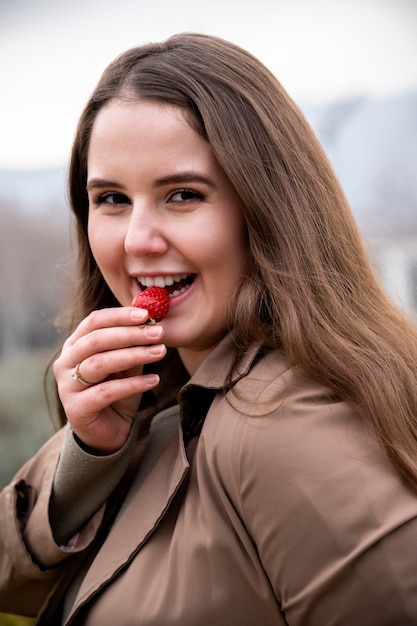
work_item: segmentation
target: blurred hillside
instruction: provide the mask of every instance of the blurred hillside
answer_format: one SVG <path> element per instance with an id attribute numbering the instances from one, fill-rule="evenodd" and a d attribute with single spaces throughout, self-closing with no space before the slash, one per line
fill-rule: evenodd
<path id="1" fill-rule="evenodd" d="M 50 431 L 51 426 L 42 396 L 42 376 L 47 354 L 52 354 L 60 339 L 55 326 L 56 318 L 69 301 L 72 263 L 69 232 L 70 221 L 66 198 L 65 168 L 42 171 L 0 171 L 0 423 L 1 441 L 0 488 L 23 461 L 33 453 Z M 409 252 L 415 255 L 415 282 L 417 287 L 417 90 L 387 99 L 356 99 L 331 103 L 321 107 L 305 107 L 304 112 L 323 145 L 342 183 L 359 225 L 368 241 L 378 240 L 383 251 L 396 239 L 401 249 L 406 238 Z M 393 280 L 402 279 L 398 271 Z"/>

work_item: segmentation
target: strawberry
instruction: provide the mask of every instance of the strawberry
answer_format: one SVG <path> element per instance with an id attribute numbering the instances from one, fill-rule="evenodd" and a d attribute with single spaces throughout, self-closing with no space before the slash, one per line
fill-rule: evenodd
<path id="1" fill-rule="evenodd" d="M 148 311 L 149 318 L 155 322 L 159 322 L 167 315 L 169 308 L 169 298 L 168 291 L 164 288 L 153 286 L 141 292 L 136 295 L 132 303 L 132 306 L 145 309 Z"/>

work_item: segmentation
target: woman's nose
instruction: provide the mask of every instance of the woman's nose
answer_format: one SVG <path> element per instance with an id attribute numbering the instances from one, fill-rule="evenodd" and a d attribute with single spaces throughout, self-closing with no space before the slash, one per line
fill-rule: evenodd
<path id="1" fill-rule="evenodd" d="M 152 255 L 160 255 L 165 253 L 168 247 L 167 242 L 161 231 L 160 223 L 160 219 L 151 212 L 141 208 L 133 207 L 125 237 L 124 247 L 127 254 L 137 257 Z"/>

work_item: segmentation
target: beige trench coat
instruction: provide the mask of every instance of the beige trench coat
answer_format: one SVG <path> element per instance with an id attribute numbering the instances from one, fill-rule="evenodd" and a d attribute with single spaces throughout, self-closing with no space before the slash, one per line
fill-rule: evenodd
<path id="1" fill-rule="evenodd" d="M 255 351 L 245 359 L 233 392 L 220 393 L 233 354 L 228 337 L 201 367 L 183 393 L 181 402 L 188 411 L 190 391 L 197 405 L 201 386 L 216 391 L 190 464 L 179 429 L 115 525 L 83 580 L 66 624 L 92 626 L 281 626 L 417 626 L 417 498 L 402 485 L 372 443 L 354 412 L 324 389 L 308 381 L 276 351 L 254 362 Z M 62 581 L 92 541 L 102 520 L 102 509 L 81 529 L 71 548 L 61 549 L 54 542 L 48 519 L 48 504 L 64 431 L 60 431 L 24 468 L 0 496 L 0 611 L 38 613 L 49 591 L 53 589 L 40 624 L 58 625 L 52 609 L 64 590 Z M 30 498 L 18 498 L 24 491 Z"/>

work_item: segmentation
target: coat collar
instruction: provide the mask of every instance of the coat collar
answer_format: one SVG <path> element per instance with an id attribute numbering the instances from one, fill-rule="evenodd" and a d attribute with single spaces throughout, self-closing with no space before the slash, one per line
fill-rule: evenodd
<path id="1" fill-rule="evenodd" d="M 220 391 L 225 391 L 229 373 L 233 366 L 236 358 L 237 348 L 234 342 L 231 334 L 228 334 L 202 363 L 196 372 L 189 381 L 189 385 L 194 385 Z M 233 373 L 230 382 L 233 385 L 243 377 L 247 375 L 254 361 L 260 353 L 260 347 L 255 345 L 248 350 L 242 357 L 239 362 L 238 367 Z"/>
<path id="2" fill-rule="evenodd" d="M 185 368 L 176 349 L 169 349 L 166 357 L 160 362 L 145 367 L 145 373 L 155 372 L 160 376 L 161 382 L 155 389 L 145 393 L 139 411 L 141 422 L 145 423 L 157 413 L 175 404 L 183 398 L 185 392 L 192 387 L 204 388 L 220 393 L 227 391 L 228 375 L 236 359 L 237 349 L 230 332 L 206 358 L 191 378 Z M 242 357 L 229 382 L 232 386 L 242 378 L 247 375 L 254 362 L 261 354 L 263 349 L 258 345 L 253 345 Z"/>

